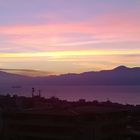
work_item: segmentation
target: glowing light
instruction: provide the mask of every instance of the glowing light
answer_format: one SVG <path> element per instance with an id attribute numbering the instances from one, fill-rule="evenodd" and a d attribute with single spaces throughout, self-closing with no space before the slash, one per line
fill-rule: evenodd
<path id="1" fill-rule="evenodd" d="M 62 57 L 77 56 L 89 56 L 96 55 L 94 56 L 101 55 L 129 55 L 133 54 L 134 55 L 138 55 L 140 54 L 140 50 L 82 50 L 80 51 L 56 51 L 44 52 L 40 52 L 24 53 L 0 53 L 0 58 L 13 58 L 28 57 Z"/>

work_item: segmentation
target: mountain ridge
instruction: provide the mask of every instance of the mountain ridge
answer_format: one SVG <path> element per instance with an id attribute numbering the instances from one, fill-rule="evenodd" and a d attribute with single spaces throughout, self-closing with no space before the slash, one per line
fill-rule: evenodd
<path id="1" fill-rule="evenodd" d="M 14 85 L 18 84 L 23 85 L 62 85 L 140 85 L 140 67 L 129 68 L 129 67 L 124 66 L 120 66 L 110 70 L 94 71 L 84 72 L 79 74 L 71 73 L 59 75 L 55 75 L 36 77 L 32 77 L 15 74 L 12 74 L 5 72 L 0 71 L 0 84 L 3 85 Z"/>

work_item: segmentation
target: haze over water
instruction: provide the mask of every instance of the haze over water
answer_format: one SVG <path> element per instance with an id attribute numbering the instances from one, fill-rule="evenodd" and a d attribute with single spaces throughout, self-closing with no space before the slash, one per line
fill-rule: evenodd
<path id="1" fill-rule="evenodd" d="M 57 97 L 61 99 L 67 100 L 74 101 L 81 99 L 86 99 L 87 101 L 91 101 L 95 100 L 104 101 L 111 100 L 109 101 L 116 102 L 126 104 L 140 104 L 140 86 L 35 86 L 36 90 L 41 89 L 42 91 L 42 96 L 48 98 L 52 97 L 53 96 Z M 27 96 L 31 96 L 31 85 L 30 87 L 25 86 L 20 89 L 15 89 L 8 87 L 10 88 L 5 87 L 1 87 L 0 93 L 9 93 L 12 95 L 16 94 L 20 96 L 23 95 Z"/>

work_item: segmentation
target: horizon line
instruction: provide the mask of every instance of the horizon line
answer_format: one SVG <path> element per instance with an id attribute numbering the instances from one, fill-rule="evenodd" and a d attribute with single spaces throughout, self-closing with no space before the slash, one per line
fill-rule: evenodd
<path id="1" fill-rule="evenodd" d="M 13 69 L 11 68 L 7 69 L 9 68 L 3 69 L 5 68 L 0 68 L 0 71 L 3 72 L 14 74 L 25 76 L 33 77 L 37 77 L 52 76 L 59 76 L 69 74 L 80 74 L 88 72 L 100 72 L 106 70 L 113 70 L 117 68 L 122 67 L 130 69 L 136 68 L 140 68 L 140 65 L 139 67 L 135 67 L 134 65 L 134 67 L 130 67 L 125 65 L 120 65 L 113 67 L 109 69 L 104 69 L 93 71 L 95 70 L 91 71 L 87 71 L 79 72 L 80 73 L 76 72 L 71 72 L 56 74 L 57 73 L 51 74 L 54 72 L 49 72 L 44 70 L 30 69 Z M 26 74 L 21 72 L 27 72 Z M 34 73 L 29 73 L 32 72 Z M 42 76 L 39 76 L 40 75 Z"/>

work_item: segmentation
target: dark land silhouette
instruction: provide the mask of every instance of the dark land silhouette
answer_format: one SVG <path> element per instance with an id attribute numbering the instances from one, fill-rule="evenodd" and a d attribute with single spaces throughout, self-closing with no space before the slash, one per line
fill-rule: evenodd
<path id="1" fill-rule="evenodd" d="M 124 105 L 116 103 L 113 103 L 109 100 L 105 102 L 99 102 L 95 100 L 88 102 L 83 99 L 74 102 L 65 100 L 60 100 L 59 98 L 53 97 L 49 98 L 45 98 L 41 97 L 41 93 L 39 92 L 35 96 L 34 87 L 32 90 L 32 97 L 28 97 L 13 95 L 14 96 L 6 95 L 7 96 L 1 95 L 0 98 L 0 139 L 5 140 L 140 140 L 140 123 L 139 125 L 140 118 L 140 105 Z"/>

